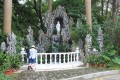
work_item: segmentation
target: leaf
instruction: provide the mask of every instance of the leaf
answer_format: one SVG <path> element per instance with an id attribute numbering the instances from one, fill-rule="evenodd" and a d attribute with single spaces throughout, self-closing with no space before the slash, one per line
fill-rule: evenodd
<path id="1" fill-rule="evenodd" d="M 110 61 L 110 58 L 107 56 L 103 55 L 103 57 L 105 60 L 106 61 Z"/>
<path id="2" fill-rule="evenodd" d="M 120 64 L 120 59 L 117 57 L 114 58 L 116 59 L 112 59 L 113 62 L 117 64 Z"/>
<path id="3" fill-rule="evenodd" d="M 113 50 L 107 54 L 111 54 L 109 55 L 112 56 L 116 54 L 118 52 L 116 50 Z"/>

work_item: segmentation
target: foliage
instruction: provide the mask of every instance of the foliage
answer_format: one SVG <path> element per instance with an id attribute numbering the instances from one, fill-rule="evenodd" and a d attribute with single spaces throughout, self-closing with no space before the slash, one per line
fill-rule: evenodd
<path id="1" fill-rule="evenodd" d="M 91 54 L 93 55 L 89 55 L 87 59 L 87 62 L 91 64 L 95 64 L 97 60 L 97 55 Z"/>
<path id="2" fill-rule="evenodd" d="M 6 33 L 5 35 L 1 29 L 0 30 L 0 44 L 2 42 L 6 42 Z"/>
<path id="3" fill-rule="evenodd" d="M 0 52 L 0 71 L 2 72 L 10 68 L 11 67 L 9 54 L 4 54 L 1 50 Z"/>
<path id="4" fill-rule="evenodd" d="M 58 47 L 58 52 L 66 52 L 68 49 L 68 44 L 66 43 L 62 43 L 64 44 L 59 44 Z"/>
<path id="5" fill-rule="evenodd" d="M 109 64 L 110 67 L 108 68 L 112 70 L 116 70 L 120 69 L 120 65 L 115 63 L 113 63 Z"/>
<path id="6" fill-rule="evenodd" d="M 91 34 L 92 38 L 92 47 L 97 49 L 98 50 L 99 50 L 98 39 L 97 41 L 98 35 L 98 29 L 101 27 L 100 24 L 99 24 L 96 22 L 94 22 L 93 25 L 93 30 Z"/>
<path id="7" fill-rule="evenodd" d="M 22 47 L 24 46 L 20 44 L 22 44 L 22 39 L 18 36 L 16 36 L 16 42 L 17 40 L 16 47 L 16 51 L 18 54 L 21 50 L 21 46 Z"/>
<path id="8" fill-rule="evenodd" d="M 52 51 L 52 43 L 50 43 L 49 45 L 48 43 L 48 48 L 46 52 L 49 53 L 53 52 Z"/>
<path id="9" fill-rule="evenodd" d="M 113 59 L 112 60 L 113 62 L 120 65 L 120 58 L 116 57 Z"/>
<path id="10" fill-rule="evenodd" d="M 42 63 L 41 62 L 41 59 L 39 55 L 38 58 L 37 56 L 38 64 Z M 44 65 L 45 61 L 45 57 L 46 56 L 42 57 L 42 62 Z M 48 58 L 48 57 L 47 56 L 47 58 Z"/>
<path id="11" fill-rule="evenodd" d="M 14 80 L 12 78 L 2 73 L 0 73 L 0 80 Z"/>
<path id="12" fill-rule="evenodd" d="M 120 59 L 117 57 L 117 52 L 114 48 L 114 46 L 109 44 L 109 46 L 105 47 L 104 52 L 105 53 L 97 54 L 93 55 L 95 54 L 91 54 L 88 58 L 88 62 L 91 63 L 96 64 L 94 63 L 98 64 L 102 64 L 100 63 L 105 64 L 107 64 L 110 68 L 111 64 L 111 63 L 118 64 L 119 64 Z"/>
<path id="13" fill-rule="evenodd" d="M 10 60 L 11 68 L 19 68 L 22 63 L 22 59 L 21 54 L 17 54 L 13 55 L 10 55 Z"/>
<path id="14" fill-rule="evenodd" d="M 117 52 L 114 48 L 114 46 L 109 44 L 109 46 L 105 47 L 104 52 L 103 54 L 102 52 L 102 56 L 105 61 L 107 64 L 108 65 L 109 65 L 114 62 L 112 60 L 117 56 Z"/>
<path id="15" fill-rule="evenodd" d="M 119 54 L 120 50 L 120 45 L 119 41 L 120 37 L 119 38 L 120 30 L 120 17 L 117 17 L 117 19 L 114 23 L 112 20 L 106 21 L 105 21 L 103 25 L 104 35 L 104 43 L 105 47 L 107 45 L 109 45 L 109 43 L 114 45 L 114 49 L 118 51 Z"/>
<path id="16" fill-rule="evenodd" d="M 0 29 L 2 29 L 3 23 L 3 0 L 0 0 Z"/>
<path id="17" fill-rule="evenodd" d="M 71 36 L 72 39 L 76 44 L 79 40 L 79 33 L 76 27 L 72 27 Z"/>
<path id="18" fill-rule="evenodd" d="M 90 33 L 89 26 L 87 25 L 81 25 L 80 29 L 79 30 L 79 34 L 82 40 L 85 39 L 86 35 Z"/>
<path id="19" fill-rule="evenodd" d="M 89 54 L 88 61 L 87 62 L 91 64 L 106 64 L 107 63 L 105 58 L 104 58 L 102 54 L 91 54 L 90 56 Z"/>
<path id="20" fill-rule="evenodd" d="M 19 67 L 22 61 L 21 62 L 22 59 L 20 54 L 17 54 L 13 55 L 9 53 L 6 53 L 0 52 L 0 71 L 3 72 L 8 69 L 13 68 Z"/>
<path id="21" fill-rule="evenodd" d="M 78 17 L 79 17 L 84 14 L 85 14 L 85 1 L 83 0 L 64 0 L 66 1 L 62 0 L 57 0 L 53 2 L 53 9 L 54 9 L 59 5 L 63 6 L 65 8 L 68 15 L 69 16 L 73 17 L 74 19 L 74 21 L 76 21 Z"/>

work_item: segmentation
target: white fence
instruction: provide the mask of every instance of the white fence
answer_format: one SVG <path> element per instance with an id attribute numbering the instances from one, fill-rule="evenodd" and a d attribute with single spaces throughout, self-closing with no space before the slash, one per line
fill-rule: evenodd
<path id="1" fill-rule="evenodd" d="M 74 51 L 76 52 L 69 52 L 55 53 L 37 53 L 36 64 L 37 64 L 36 69 L 54 69 L 67 68 L 76 67 L 84 64 L 80 61 L 79 62 L 80 58 L 79 60 L 80 53 L 79 55 L 79 50 Z"/>
<path id="2" fill-rule="evenodd" d="M 37 57 L 36 61 L 37 59 L 37 64 L 58 64 L 65 63 L 74 62 L 78 62 L 78 58 L 79 60 L 78 56 L 79 54 L 75 52 L 69 52 L 65 53 L 39 53 L 38 52 Z"/>

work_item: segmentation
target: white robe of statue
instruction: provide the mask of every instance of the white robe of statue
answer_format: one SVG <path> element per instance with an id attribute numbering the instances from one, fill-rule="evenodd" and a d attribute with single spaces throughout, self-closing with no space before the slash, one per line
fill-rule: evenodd
<path id="1" fill-rule="evenodd" d="M 57 31 L 57 36 L 60 32 L 60 24 L 58 20 L 56 27 Z"/>

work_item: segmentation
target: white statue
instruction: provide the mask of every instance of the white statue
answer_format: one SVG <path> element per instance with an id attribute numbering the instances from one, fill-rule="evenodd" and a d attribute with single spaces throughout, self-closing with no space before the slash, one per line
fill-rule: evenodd
<path id="1" fill-rule="evenodd" d="M 57 34 L 61 33 L 60 32 L 60 24 L 58 20 L 56 27 L 57 31 Z"/>
<path id="2" fill-rule="evenodd" d="M 21 48 L 21 52 L 20 53 L 22 56 L 22 61 L 24 61 L 24 55 L 28 53 L 25 52 L 25 48 Z"/>

